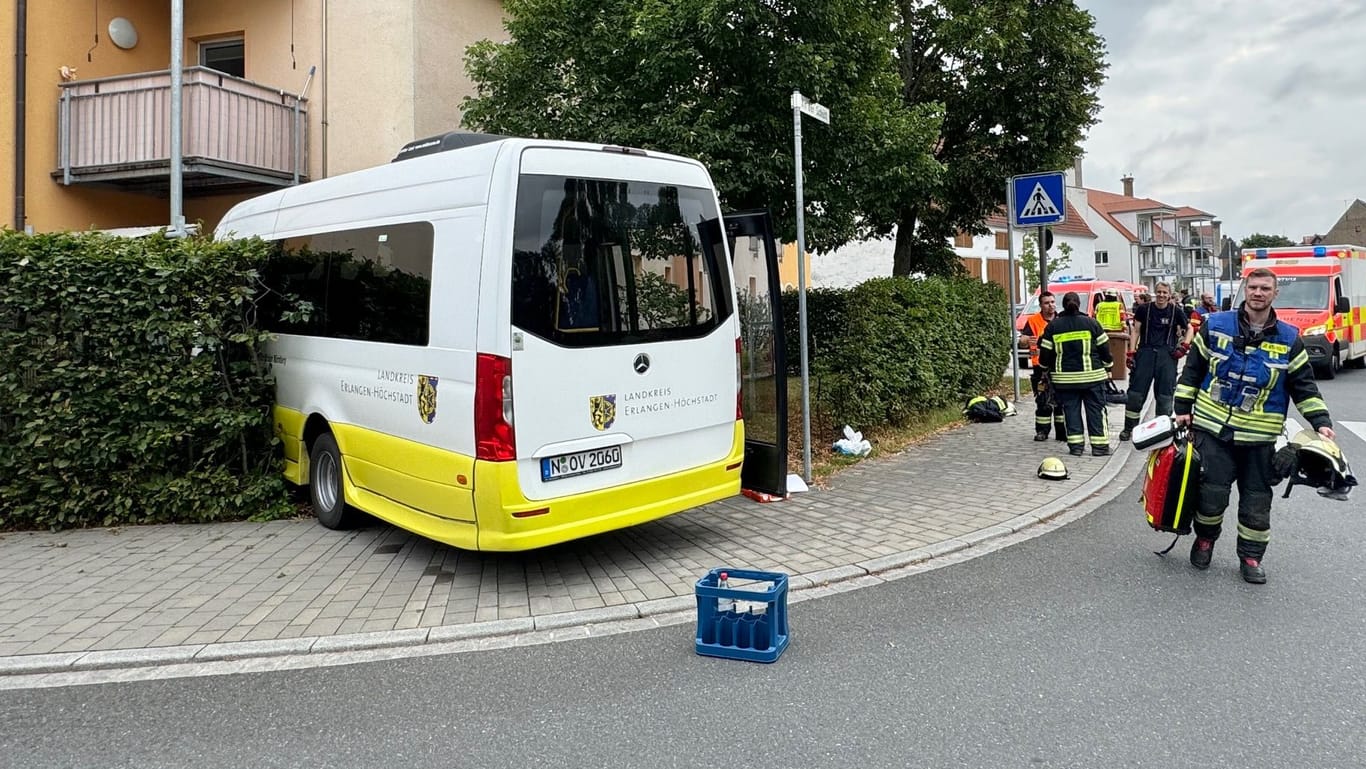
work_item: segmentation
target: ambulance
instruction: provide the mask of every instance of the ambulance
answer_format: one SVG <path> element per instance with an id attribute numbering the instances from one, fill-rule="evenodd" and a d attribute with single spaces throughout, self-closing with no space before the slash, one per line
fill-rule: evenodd
<path id="1" fill-rule="evenodd" d="M 1257 268 L 1267 268 L 1276 274 L 1279 293 L 1273 304 L 1278 318 L 1294 325 L 1298 330 L 1319 379 L 1333 379 L 1342 366 L 1366 368 L 1366 247 L 1345 245 L 1312 246 L 1248 249 L 1242 251 L 1244 284 L 1248 273 Z M 1241 304 L 1243 295 L 1241 286 L 1238 295 L 1225 304 L 1235 307 Z"/>
<path id="2" fill-rule="evenodd" d="M 1049 291 L 1055 295 L 1057 312 L 1062 313 L 1062 297 L 1068 292 L 1077 292 L 1082 301 L 1081 312 L 1094 317 L 1096 304 L 1101 301 L 1106 290 L 1115 290 L 1123 308 L 1123 317 L 1126 323 L 1131 315 L 1136 294 L 1146 292 L 1147 288 L 1139 284 L 1121 281 L 1099 280 L 1093 276 L 1058 277 L 1049 283 Z M 1040 311 L 1040 295 L 1037 289 L 1016 317 L 1016 351 L 1020 368 L 1029 368 L 1031 355 L 1038 351 L 1022 338 L 1028 318 Z"/>

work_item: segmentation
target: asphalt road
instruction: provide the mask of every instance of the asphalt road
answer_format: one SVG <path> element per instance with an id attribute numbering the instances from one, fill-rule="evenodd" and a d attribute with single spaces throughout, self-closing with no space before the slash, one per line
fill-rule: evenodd
<path id="1" fill-rule="evenodd" d="M 31 767 L 609 767 L 1188 767 L 1360 767 L 1366 754 L 1366 610 L 1361 542 L 1366 541 L 1366 490 L 1346 503 L 1323 500 L 1304 487 L 1276 503 L 1266 586 L 1246 585 L 1238 576 L 1231 531 L 1218 543 L 1213 569 L 1198 573 L 1186 563 L 1189 536 L 1165 559 L 1152 554 L 1171 539 L 1146 529 L 1133 487 L 1091 515 L 1035 539 L 977 559 L 876 587 L 793 605 L 793 643 L 777 664 L 765 665 L 695 656 L 689 626 L 525 648 L 286 672 L 0 692 L 0 766 Z M 1366 471 L 1366 372 L 1350 371 L 1322 387 L 1337 420 L 1361 423 L 1339 436 L 1343 448 Z"/>

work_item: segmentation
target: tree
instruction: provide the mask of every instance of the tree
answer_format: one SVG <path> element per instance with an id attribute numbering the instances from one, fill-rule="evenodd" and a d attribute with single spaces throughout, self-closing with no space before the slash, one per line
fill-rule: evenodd
<path id="1" fill-rule="evenodd" d="M 1035 236 L 1032 232 L 1024 235 L 1022 250 L 1019 261 L 1025 277 L 1025 295 L 1030 296 L 1039 286 L 1039 276 L 1038 245 Z M 1046 263 L 1049 276 L 1056 276 L 1069 266 L 1073 249 L 1069 243 L 1059 242 L 1047 255 Z"/>
<path id="2" fill-rule="evenodd" d="M 1005 204 L 1005 181 L 1014 174 L 1071 167 L 1086 129 L 1095 123 L 1100 104 L 1097 94 L 1105 70 L 1103 41 L 1095 34 L 1093 17 L 1070 0 L 901 0 L 898 55 L 904 102 L 910 110 L 940 104 L 944 112 L 934 154 L 943 168 L 929 194 L 900 197 L 893 275 L 952 270 L 952 265 L 918 259 L 918 244 L 941 242 L 959 230 L 981 232 L 984 219 Z"/>
<path id="3" fill-rule="evenodd" d="M 803 122 L 804 191 L 809 209 L 808 244 L 814 252 L 897 231 L 893 274 L 950 273 L 961 269 L 946 238 L 959 230 L 983 232 L 982 221 L 1003 204 L 1005 179 L 1015 173 L 1069 166 L 1100 105 L 1095 92 L 1103 78 L 1103 44 L 1094 32 L 1094 19 L 1069 0 L 828 0 L 816 4 L 782 0 L 508 0 L 504 7 L 510 43 L 479 42 L 467 50 L 467 68 L 477 93 L 463 104 L 467 127 L 509 134 L 617 143 L 690 155 L 707 163 L 727 208 L 769 207 L 784 239 L 795 234 L 790 96 L 794 88 L 832 109 L 832 125 Z"/>
<path id="4" fill-rule="evenodd" d="M 1255 233 L 1243 239 L 1239 245 L 1239 249 L 1247 249 L 1281 247 L 1286 247 L 1296 245 L 1293 241 L 1287 237 L 1280 235 Z"/>
<path id="5" fill-rule="evenodd" d="M 472 129 L 516 135 L 618 144 L 696 157 L 706 163 L 727 209 L 770 208 L 785 239 L 795 237 L 795 215 L 791 93 L 794 89 L 832 109 L 829 127 L 806 118 L 803 125 L 804 195 L 809 209 L 807 241 L 812 250 L 828 250 L 849 241 L 889 233 L 901 200 L 926 200 L 940 170 L 930 151 L 939 130 L 940 108 L 933 102 L 904 105 L 893 59 L 896 0 L 834 0 L 803 4 L 766 0 L 509 0 L 504 5 L 509 43 L 478 42 L 467 50 L 466 64 L 477 94 L 464 102 L 464 123 Z"/>

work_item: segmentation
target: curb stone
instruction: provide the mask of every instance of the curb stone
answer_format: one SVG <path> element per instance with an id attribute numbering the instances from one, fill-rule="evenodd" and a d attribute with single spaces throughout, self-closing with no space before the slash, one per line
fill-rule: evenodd
<path id="1" fill-rule="evenodd" d="M 0 657 L 0 688 L 24 688 L 22 679 L 54 674 L 127 671 L 191 664 L 283 660 L 374 652 L 374 659 L 396 658 L 402 650 L 428 649 L 427 654 L 466 650 L 535 644 L 682 624 L 695 619 L 693 596 L 675 596 L 634 603 L 544 615 L 437 627 L 300 638 Z M 1115 487 L 1114 483 L 1137 452 L 1127 445 L 1112 455 L 1100 471 L 1080 487 L 1072 499 L 1056 499 L 994 526 L 922 547 L 790 578 L 790 602 L 794 603 L 881 584 L 946 566 L 1037 536 L 1087 514 L 1117 497 L 1125 486 Z"/>

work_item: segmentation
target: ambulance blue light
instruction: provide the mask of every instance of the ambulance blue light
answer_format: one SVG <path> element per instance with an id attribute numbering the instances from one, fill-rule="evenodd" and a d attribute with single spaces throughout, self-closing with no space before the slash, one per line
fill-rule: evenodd
<path id="1" fill-rule="evenodd" d="M 1315 246 L 1313 250 L 1313 257 L 1324 257 L 1327 255 L 1327 251 L 1326 247 L 1322 246 Z"/>
<path id="2" fill-rule="evenodd" d="M 1257 249 L 1256 251 L 1255 258 L 1262 259 L 1267 258 L 1267 249 Z"/>

